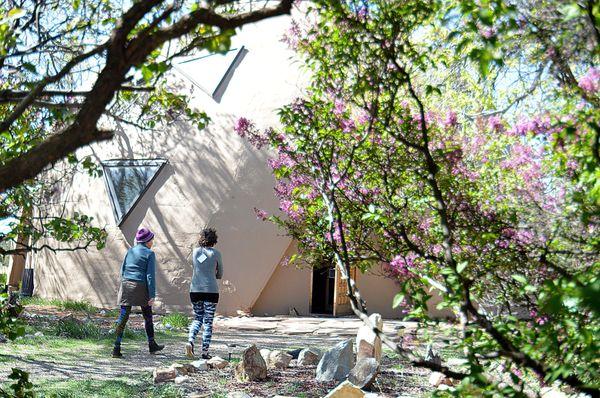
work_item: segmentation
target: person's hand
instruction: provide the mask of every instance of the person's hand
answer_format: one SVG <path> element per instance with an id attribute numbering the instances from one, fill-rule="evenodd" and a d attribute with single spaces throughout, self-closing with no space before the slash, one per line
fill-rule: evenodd
<path id="1" fill-rule="evenodd" d="M 155 299 L 153 298 L 148 301 L 148 306 L 153 306 L 154 304 Z"/>

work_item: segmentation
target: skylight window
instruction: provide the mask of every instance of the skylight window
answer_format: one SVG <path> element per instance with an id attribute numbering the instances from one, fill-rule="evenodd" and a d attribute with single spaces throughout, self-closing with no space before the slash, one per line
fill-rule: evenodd
<path id="1" fill-rule="evenodd" d="M 232 77 L 235 70 L 248 51 L 243 45 L 239 48 L 232 49 L 224 54 L 216 54 L 206 51 L 197 55 L 182 57 L 178 58 L 179 62 L 174 65 L 175 69 L 185 77 L 193 84 L 212 97 L 216 101 L 219 103 Z"/>
<path id="2" fill-rule="evenodd" d="M 121 225 L 150 186 L 161 170 L 168 161 L 164 159 L 116 159 L 102 162 L 104 177 L 108 192 L 116 223 Z"/>

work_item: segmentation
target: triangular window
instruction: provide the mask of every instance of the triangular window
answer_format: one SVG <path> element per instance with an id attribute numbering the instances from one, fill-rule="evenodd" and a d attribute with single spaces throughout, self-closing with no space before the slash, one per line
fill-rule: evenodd
<path id="1" fill-rule="evenodd" d="M 162 168 L 167 162 L 165 159 L 117 159 L 102 161 L 105 181 L 116 222 L 121 225 L 159 173 Z"/>
<path id="2" fill-rule="evenodd" d="M 223 54 L 216 54 L 205 51 L 193 56 L 188 56 L 178 57 L 178 62 L 174 65 L 175 69 L 185 77 L 193 84 L 212 97 L 216 101 L 219 103 L 232 77 L 235 70 L 248 51 L 243 45 L 239 48 L 231 49 Z"/>

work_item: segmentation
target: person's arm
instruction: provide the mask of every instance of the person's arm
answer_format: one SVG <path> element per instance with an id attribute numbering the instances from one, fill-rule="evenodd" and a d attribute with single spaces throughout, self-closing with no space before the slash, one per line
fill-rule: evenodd
<path id="1" fill-rule="evenodd" d="M 223 265 L 220 252 L 216 252 L 218 253 L 217 258 L 216 278 L 217 279 L 222 279 L 223 273 Z"/>
<path id="2" fill-rule="evenodd" d="M 127 256 L 128 253 L 127 253 L 124 258 L 121 266 L 121 270 L 120 272 L 121 278 L 123 278 L 125 270 L 125 267 Z"/>
<path id="3" fill-rule="evenodd" d="M 148 259 L 147 274 L 147 282 L 149 297 L 152 301 L 154 299 L 156 294 L 155 287 L 155 270 L 156 266 L 155 264 L 156 260 L 155 253 L 151 252 Z"/>

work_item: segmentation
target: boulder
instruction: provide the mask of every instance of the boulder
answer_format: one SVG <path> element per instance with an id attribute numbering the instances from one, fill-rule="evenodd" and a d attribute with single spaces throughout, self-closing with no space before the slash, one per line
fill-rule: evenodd
<path id="1" fill-rule="evenodd" d="M 277 350 L 271 351 L 268 357 L 268 361 L 266 361 L 268 368 L 283 369 L 288 368 L 289 364 L 292 359 L 292 356 L 282 351 Z"/>
<path id="2" fill-rule="evenodd" d="M 298 359 L 298 366 L 310 366 L 317 365 L 321 357 L 321 353 L 319 350 L 312 348 L 303 349 L 299 354 Z"/>
<path id="3" fill-rule="evenodd" d="M 175 363 L 170 366 L 170 368 L 175 370 L 176 371 L 178 376 L 185 376 L 195 372 L 196 368 L 191 364 L 179 364 Z"/>
<path id="4" fill-rule="evenodd" d="M 259 351 L 261 355 L 267 364 L 268 364 L 269 356 L 271 352 L 271 350 L 263 348 L 264 349 L 260 349 Z"/>
<path id="5" fill-rule="evenodd" d="M 359 388 L 348 381 L 345 381 L 339 385 L 334 389 L 329 392 L 324 398 L 361 398 L 365 397 L 365 393 Z"/>
<path id="6" fill-rule="evenodd" d="M 201 360 L 203 359 L 192 362 L 191 364 L 195 369 L 197 371 L 205 371 L 209 369 L 208 361 L 206 360 Z"/>
<path id="7" fill-rule="evenodd" d="M 325 353 L 318 364 L 316 378 L 319 381 L 331 381 L 336 380 L 340 381 L 345 379 L 354 365 L 353 340 L 349 339 L 339 343 L 334 347 Z"/>
<path id="8" fill-rule="evenodd" d="M 252 398 L 250 395 L 244 392 L 238 391 L 234 391 L 236 392 L 229 392 L 226 397 L 229 398 Z"/>
<path id="9" fill-rule="evenodd" d="M 350 372 L 348 379 L 351 383 L 359 388 L 363 389 L 367 389 L 371 387 L 377 376 L 379 371 L 379 363 L 373 358 L 363 358 L 356 362 L 355 366 Z"/>
<path id="10" fill-rule="evenodd" d="M 175 384 L 182 384 L 189 380 L 190 378 L 189 376 L 185 375 L 180 375 L 182 376 L 177 376 L 174 380 Z"/>
<path id="11" fill-rule="evenodd" d="M 156 368 L 153 373 L 153 379 L 154 383 L 159 383 L 174 380 L 177 376 L 177 372 L 175 369 L 171 368 Z"/>
<path id="12" fill-rule="evenodd" d="M 434 387 L 438 387 L 441 385 L 446 385 L 451 386 L 453 385 L 452 380 L 442 373 L 440 372 L 432 372 L 429 377 L 429 384 Z"/>
<path id="13" fill-rule="evenodd" d="M 256 346 L 252 345 L 243 351 L 241 356 L 241 360 L 236 367 L 235 371 L 236 377 L 239 381 L 257 381 L 266 379 L 267 375 L 267 366 L 264 360 Z"/>
<path id="14" fill-rule="evenodd" d="M 303 349 L 296 349 L 288 351 L 287 350 L 287 354 L 291 355 L 292 357 L 292 359 L 298 359 L 299 355 L 302 350 Z"/>
<path id="15" fill-rule="evenodd" d="M 226 367 L 228 365 L 228 361 L 220 357 L 216 356 L 208 360 L 207 363 L 210 368 L 222 369 Z"/>
<path id="16" fill-rule="evenodd" d="M 442 359 L 440 355 L 433 349 L 433 345 L 431 343 L 427 346 L 425 358 L 424 356 L 425 361 L 428 361 L 436 364 L 440 366 L 441 366 L 442 362 Z"/>
<path id="17" fill-rule="evenodd" d="M 377 362 L 381 362 L 382 346 L 381 338 L 376 335 L 374 331 L 369 326 L 364 325 L 359 328 L 356 338 L 357 356 L 357 361 L 363 358 L 374 358 Z M 369 316 L 371 323 L 381 330 L 383 330 L 383 321 L 381 315 L 377 313 L 374 313 Z"/>

